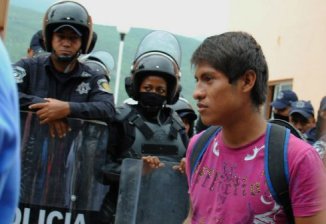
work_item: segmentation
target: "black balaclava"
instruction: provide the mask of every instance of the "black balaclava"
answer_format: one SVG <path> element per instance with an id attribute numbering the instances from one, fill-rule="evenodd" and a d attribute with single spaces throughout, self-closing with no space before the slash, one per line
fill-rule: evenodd
<path id="1" fill-rule="evenodd" d="M 155 93 L 149 92 L 139 92 L 139 105 L 141 108 L 144 114 L 149 116 L 151 117 L 156 116 L 165 103 L 166 101 L 166 96 L 163 96 Z"/>

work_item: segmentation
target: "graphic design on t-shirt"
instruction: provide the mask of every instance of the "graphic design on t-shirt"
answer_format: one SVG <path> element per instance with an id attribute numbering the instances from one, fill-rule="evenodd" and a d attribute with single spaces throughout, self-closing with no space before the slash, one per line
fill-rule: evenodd
<path id="1" fill-rule="evenodd" d="M 243 224 L 252 223 L 256 224 L 263 223 L 283 223 L 284 215 L 280 207 L 273 199 L 267 185 L 264 173 L 264 137 L 260 141 L 243 148 L 235 154 L 233 150 L 225 147 L 222 142 L 215 141 L 211 146 L 210 156 L 204 156 L 194 175 L 196 176 L 193 183 L 197 187 L 193 188 L 194 194 L 204 198 L 201 203 L 194 205 L 199 208 L 195 216 L 196 223 L 226 223 Z M 204 201 L 211 203 L 204 205 Z M 205 211 L 200 209 L 205 207 Z"/>
<path id="2" fill-rule="evenodd" d="M 253 154 L 251 155 L 247 154 L 247 156 L 243 159 L 247 161 L 255 159 L 260 150 L 264 149 L 265 148 L 264 145 L 258 148 L 259 147 L 255 147 L 253 150 Z"/>
<path id="3" fill-rule="evenodd" d="M 213 150 L 214 155 L 219 156 L 218 142 L 215 137 L 214 141 Z"/>

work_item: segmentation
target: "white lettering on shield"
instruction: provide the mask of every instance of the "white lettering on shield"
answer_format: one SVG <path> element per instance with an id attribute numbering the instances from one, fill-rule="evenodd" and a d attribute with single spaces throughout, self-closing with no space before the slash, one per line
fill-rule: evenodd
<path id="1" fill-rule="evenodd" d="M 75 220 L 72 220 L 71 213 L 69 212 L 65 213 L 65 215 L 61 214 L 63 213 L 59 211 L 52 211 L 47 214 L 46 215 L 46 210 L 41 209 L 39 212 L 38 220 L 38 224 L 51 224 L 55 223 L 59 220 L 64 221 L 64 224 L 83 224 L 87 223 L 85 221 L 84 214 L 77 214 Z M 30 208 L 24 208 L 23 214 L 19 208 L 16 209 L 15 218 L 13 224 L 29 224 L 30 222 Z"/>

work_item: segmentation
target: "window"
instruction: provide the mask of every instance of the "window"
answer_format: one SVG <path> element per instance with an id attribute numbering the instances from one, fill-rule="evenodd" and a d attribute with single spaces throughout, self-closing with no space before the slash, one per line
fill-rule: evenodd
<path id="1" fill-rule="evenodd" d="M 293 80 L 294 79 L 283 79 L 285 80 L 270 81 L 268 84 L 268 89 L 266 102 L 263 108 L 263 112 L 265 115 L 266 119 L 270 119 L 272 116 L 272 109 L 270 105 L 270 103 L 276 99 L 280 91 L 290 89 L 288 90 L 292 90 L 293 84 L 292 86 Z"/>

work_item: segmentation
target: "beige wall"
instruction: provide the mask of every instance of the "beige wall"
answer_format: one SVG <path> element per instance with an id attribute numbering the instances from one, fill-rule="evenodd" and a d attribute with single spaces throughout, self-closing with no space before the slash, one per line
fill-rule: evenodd
<path id="1" fill-rule="evenodd" d="M 305 100 L 311 100 L 314 106 L 315 110 L 318 110 L 320 100 L 326 93 L 326 0 L 230 0 L 230 6 L 229 29 L 235 31 L 242 30 L 251 33 L 261 45 L 268 61 L 271 81 L 283 79 L 293 78 L 293 89 L 297 93 L 299 98 Z"/>

